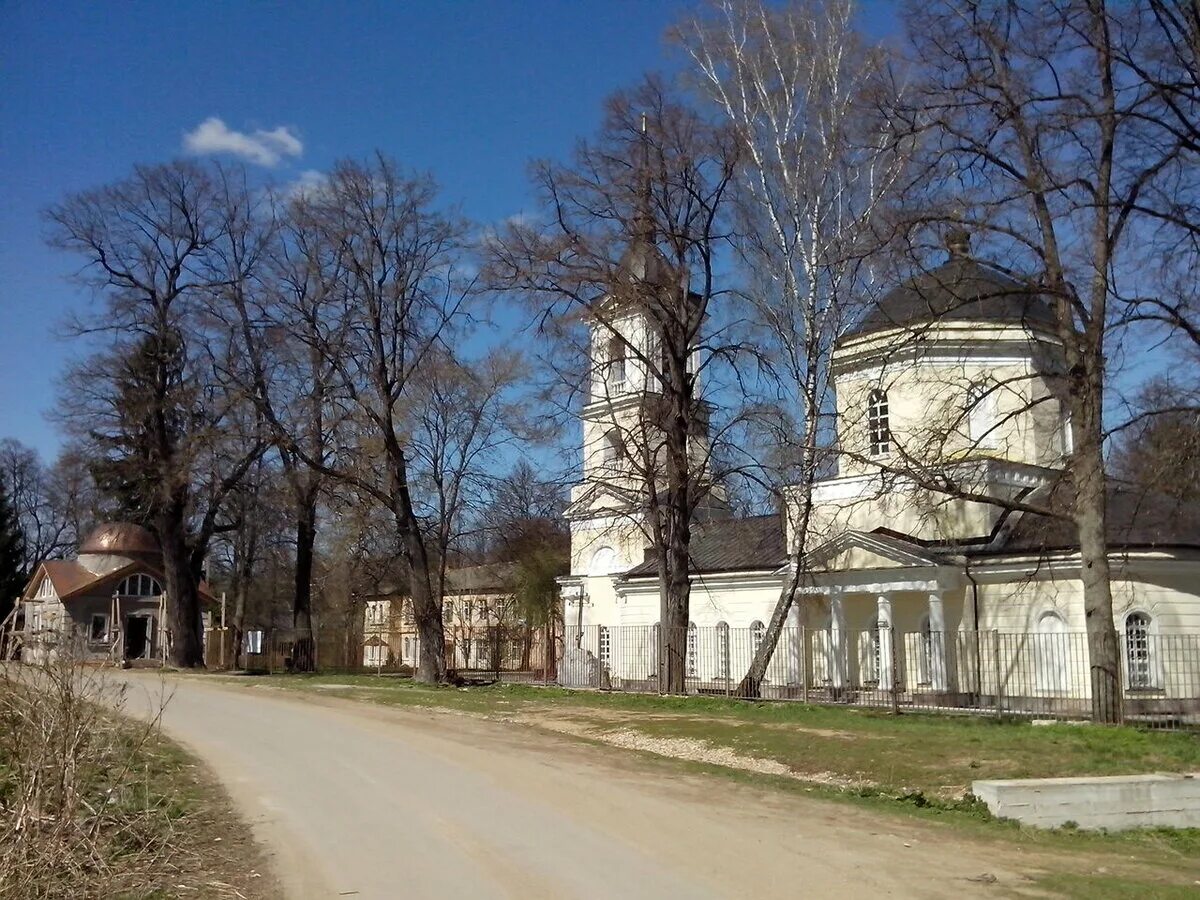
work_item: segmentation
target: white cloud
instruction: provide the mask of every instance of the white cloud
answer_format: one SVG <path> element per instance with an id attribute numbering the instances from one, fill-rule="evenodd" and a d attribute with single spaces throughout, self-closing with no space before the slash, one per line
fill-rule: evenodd
<path id="1" fill-rule="evenodd" d="M 228 153 L 262 166 L 273 167 L 285 157 L 299 157 L 303 151 L 303 143 L 287 126 L 280 126 L 270 130 L 257 130 L 249 134 L 231 129 L 219 117 L 210 117 L 202 122 L 193 130 L 184 134 L 183 143 L 186 152 L 197 155 Z"/>
<path id="2" fill-rule="evenodd" d="M 304 197 L 312 198 L 320 194 L 327 184 L 329 180 L 326 174 L 318 170 L 309 169 L 301 172 L 297 178 L 285 187 L 284 192 L 288 200 Z"/>

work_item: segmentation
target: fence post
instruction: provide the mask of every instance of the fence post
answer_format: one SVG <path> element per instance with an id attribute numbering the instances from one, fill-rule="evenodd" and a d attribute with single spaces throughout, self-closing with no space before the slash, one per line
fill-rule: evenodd
<path id="1" fill-rule="evenodd" d="M 1002 714 L 1003 708 L 1002 696 L 1003 696 L 1000 645 L 1000 634 L 998 629 L 993 629 L 992 633 L 993 641 L 993 663 L 995 682 L 995 694 L 994 701 L 996 712 L 998 717 Z"/>
<path id="2" fill-rule="evenodd" d="M 724 625 L 721 629 L 721 639 L 723 643 L 724 652 L 723 656 L 724 662 L 725 693 L 726 697 L 731 697 L 731 658 L 730 635 L 730 629 L 728 625 Z"/>
<path id="3" fill-rule="evenodd" d="M 891 706 L 893 715 L 899 715 L 899 690 L 898 656 L 896 645 L 894 625 L 890 622 L 886 625 L 889 637 L 889 647 L 891 683 Z"/>

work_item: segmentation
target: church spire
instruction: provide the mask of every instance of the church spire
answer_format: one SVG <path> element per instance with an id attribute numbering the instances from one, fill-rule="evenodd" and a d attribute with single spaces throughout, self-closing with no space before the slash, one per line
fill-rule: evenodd
<path id="1" fill-rule="evenodd" d="M 652 203 L 647 115 L 644 111 L 641 115 L 637 167 L 637 177 L 638 181 L 632 232 L 633 241 L 651 245 L 655 243 L 654 221 L 651 209 Z"/>
<path id="2" fill-rule="evenodd" d="M 642 112 L 639 143 L 636 153 L 636 169 L 635 176 L 637 180 L 633 212 L 627 248 L 622 261 L 622 268 L 633 280 L 644 283 L 656 283 L 665 276 L 666 264 L 657 246 L 657 233 L 653 211 L 652 180 L 647 116 Z"/>

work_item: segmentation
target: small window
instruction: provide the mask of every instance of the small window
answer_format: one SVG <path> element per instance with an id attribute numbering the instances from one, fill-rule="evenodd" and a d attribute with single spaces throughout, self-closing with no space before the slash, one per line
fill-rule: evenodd
<path id="1" fill-rule="evenodd" d="M 454 605 L 452 601 L 443 601 L 443 619 L 444 623 L 448 623 L 453 619 L 454 611 Z"/>
<path id="2" fill-rule="evenodd" d="M 44 577 L 39 587 L 37 596 L 40 598 L 45 598 L 53 596 L 53 586 L 49 577 Z"/>
<path id="3" fill-rule="evenodd" d="M 1128 685 L 1131 689 L 1138 690 L 1152 689 L 1157 686 L 1155 667 L 1154 650 L 1150 616 L 1143 612 L 1134 612 L 1127 616 L 1125 622 L 1125 637 Z"/>
<path id="4" fill-rule="evenodd" d="M 412 624 L 414 621 L 414 608 L 411 600 L 404 600 L 402 603 L 402 616 L 404 624 Z"/>
<path id="5" fill-rule="evenodd" d="M 871 456 L 883 456 L 889 454 L 891 450 L 889 415 L 889 404 L 887 392 L 876 388 L 870 392 L 868 400 L 868 420 L 870 451 Z"/>
<path id="6" fill-rule="evenodd" d="M 467 622 L 473 621 L 475 608 L 473 602 L 466 602 L 462 609 L 462 619 Z"/>
<path id="7" fill-rule="evenodd" d="M 108 627 L 109 619 L 106 614 L 92 614 L 89 635 L 91 641 L 100 642 L 108 641 Z"/>
<path id="8" fill-rule="evenodd" d="M 489 655 L 488 650 L 488 643 L 486 638 L 477 638 L 474 643 L 475 654 L 474 665 L 479 666 L 486 664 Z"/>
<path id="9" fill-rule="evenodd" d="M 724 677 L 728 667 L 729 657 L 728 655 L 729 645 L 728 639 L 729 627 L 725 621 L 717 622 L 716 631 L 717 642 L 718 668 L 717 676 Z"/>
<path id="10" fill-rule="evenodd" d="M 619 392 L 624 390 L 626 379 L 626 343 L 619 335 L 612 335 L 609 340 L 607 349 L 608 367 L 608 385 L 611 392 Z"/>

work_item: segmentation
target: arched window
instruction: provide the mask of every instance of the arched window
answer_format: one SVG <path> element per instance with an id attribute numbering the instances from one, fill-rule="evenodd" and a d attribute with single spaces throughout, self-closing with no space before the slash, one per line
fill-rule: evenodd
<path id="1" fill-rule="evenodd" d="M 599 660 L 604 671 L 608 671 L 611 667 L 612 645 L 612 638 L 610 629 L 607 626 L 599 625 L 598 650 Z"/>
<path id="2" fill-rule="evenodd" d="M 1128 685 L 1130 689 L 1149 689 L 1157 687 L 1157 678 L 1153 640 L 1151 629 L 1152 620 L 1148 614 L 1140 611 L 1131 613 L 1125 618 L 1125 637 Z"/>
<path id="3" fill-rule="evenodd" d="M 616 570 L 616 552 L 612 547 L 604 546 L 594 550 L 588 568 L 588 575 L 593 576 L 603 576 L 611 574 Z"/>
<path id="4" fill-rule="evenodd" d="M 716 629 L 717 645 L 718 669 L 717 676 L 723 678 L 728 668 L 729 657 L 728 653 L 729 649 L 728 637 L 729 631 L 729 627 L 726 622 L 722 621 L 717 623 Z"/>
<path id="5" fill-rule="evenodd" d="M 983 382 L 976 382 L 968 388 L 966 412 L 968 437 L 974 447 L 995 447 L 995 387 Z"/>
<path id="6" fill-rule="evenodd" d="M 128 597 L 156 597 L 162 595 L 162 588 L 158 581 L 148 574 L 143 573 L 126 577 L 118 586 L 116 592 L 119 596 Z"/>
<path id="7" fill-rule="evenodd" d="M 686 641 L 686 677 L 697 677 L 698 671 L 698 633 L 696 623 L 690 622 L 688 627 Z"/>
<path id="8" fill-rule="evenodd" d="M 888 454 L 891 450 L 888 395 L 885 390 L 875 389 L 870 392 L 868 399 L 868 420 L 870 451 L 871 456 L 882 456 Z"/>
<path id="9" fill-rule="evenodd" d="M 1064 619 L 1055 612 L 1046 612 L 1039 619 L 1036 626 L 1035 641 L 1035 682 L 1038 689 L 1046 691 L 1065 691 L 1069 688 L 1068 651 L 1069 637 Z"/>
<path id="10" fill-rule="evenodd" d="M 626 343 L 619 335 L 611 335 L 607 347 L 608 371 L 608 385 L 611 392 L 619 392 L 624 390 L 626 379 Z"/>
<path id="11" fill-rule="evenodd" d="M 766 632 L 766 628 L 763 622 L 759 620 L 755 620 L 750 627 L 751 645 L 752 653 L 756 655 L 763 642 Z"/>

